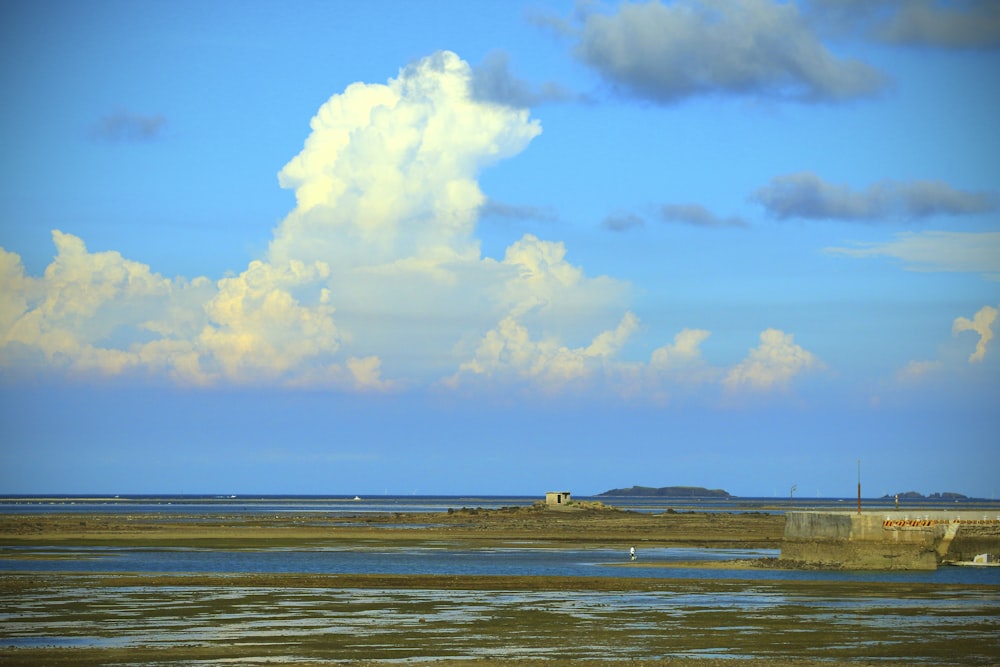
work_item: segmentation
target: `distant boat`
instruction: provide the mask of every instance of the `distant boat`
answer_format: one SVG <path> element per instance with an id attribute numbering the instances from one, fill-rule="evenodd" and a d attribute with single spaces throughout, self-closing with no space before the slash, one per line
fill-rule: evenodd
<path id="1" fill-rule="evenodd" d="M 996 557 L 988 553 L 981 554 L 975 555 L 972 561 L 955 561 L 948 563 L 952 565 L 983 567 L 1000 567 L 1000 562 L 997 561 Z"/>
<path id="2" fill-rule="evenodd" d="M 987 562 L 987 563 L 967 561 L 952 561 L 945 564 L 956 566 L 979 567 L 1000 567 L 1000 562 Z"/>
<path id="3" fill-rule="evenodd" d="M 355 501 L 361 501 L 361 498 L 358 496 L 356 496 L 352 499 Z"/>

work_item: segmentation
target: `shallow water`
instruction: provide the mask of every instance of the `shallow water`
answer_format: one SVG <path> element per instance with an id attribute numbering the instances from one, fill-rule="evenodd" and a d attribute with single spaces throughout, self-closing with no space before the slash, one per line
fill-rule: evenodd
<path id="1" fill-rule="evenodd" d="M 748 558 L 777 557 L 778 550 L 721 550 L 670 548 L 649 549 L 640 552 L 642 560 L 630 564 L 626 552 L 609 549 L 568 549 L 517 547 L 467 549 L 442 542 L 418 547 L 394 547 L 353 545 L 346 547 L 274 548 L 252 549 L 207 549 L 183 547 L 116 547 L 92 546 L 0 547 L 0 571 L 136 572 L 177 573 L 296 573 L 498 575 L 538 576 L 657 576 L 671 568 L 661 567 L 672 562 L 715 561 Z"/>
<path id="2" fill-rule="evenodd" d="M 157 586 L 91 586 L 85 578 L 70 578 L 62 583 L 20 592 L 16 607 L 6 603 L 0 616 L 0 636 L 7 647 L 149 647 L 184 651 L 186 647 L 220 647 L 276 662 L 320 657 L 339 659 L 396 659 L 464 657 L 658 658 L 681 657 L 846 658 L 940 664 L 954 658 L 963 664 L 991 664 L 1000 654 L 1000 600 L 989 592 L 940 592 L 930 589 L 888 597 L 826 587 L 816 591 L 775 582 L 759 583 L 740 581 L 710 586 L 679 582 L 663 590 L 614 592 L 576 591 L 463 591 L 255 587 Z"/>
<path id="3" fill-rule="evenodd" d="M 942 567 L 932 572 L 844 571 L 700 568 L 693 564 L 778 557 L 779 550 L 668 548 L 639 549 L 637 562 L 628 562 L 628 552 L 610 549 L 506 548 L 467 549 L 444 542 L 417 547 L 352 546 L 348 547 L 241 549 L 216 549 L 153 547 L 95 547 L 91 546 L 43 547 L 0 547 L 0 572 L 122 572 L 223 574 L 228 573 L 385 574 L 632 577 L 773 580 L 814 580 L 992 584 L 1000 584 L 1000 568 Z"/>

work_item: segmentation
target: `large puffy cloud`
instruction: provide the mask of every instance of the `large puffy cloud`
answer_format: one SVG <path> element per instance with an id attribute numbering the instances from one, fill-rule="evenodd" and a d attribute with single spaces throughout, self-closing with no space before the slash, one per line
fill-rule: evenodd
<path id="1" fill-rule="evenodd" d="M 535 386 L 548 391 L 561 389 L 569 382 L 591 377 L 600 369 L 600 365 L 611 361 L 638 325 L 638 319 L 629 311 L 615 328 L 602 332 L 585 347 L 569 348 L 554 337 L 533 339 L 526 327 L 513 316 L 507 317 L 485 335 L 476 350 L 474 358 L 462 364 L 457 374 L 448 380 L 448 384 L 455 385 L 471 376 L 508 380 L 529 381 Z"/>
<path id="2" fill-rule="evenodd" d="M 204 278 L 168 280 L 115 252 L 89 252 L 78 237 L 55 232 L 58 253 L 42 279 L 26 276 L 18 255 L 0 251 L 0 278 L 5 288 L 0 295 L 0 363 L 10 368 L 25 363 L 89 374 L 162 373 L 182 384 L 261 383 L 383 391 L 400 385 L 401 380 L 385 379 L 383 357 L 343 348 L 358 348 L 340 325 L 331 299 L 329 266 L 319 261 L 309 264 L 295 260 L 280 266 L 256 260 L 244 272 L 212 282 Z M 731 369 L 709 366 L 701 356 L 701 346 L 711 333 L 701 329 L 683 329 L 670 342 L 654 350 L 646 363 L 621 361 L 621 352 L 639 326 L 639 319 L 628 310 L 611 327 L 599 327 L 625 298 L 624 285 L 606 277 L 590 277 L 566 260 L 563 245 L 528 236 L 511 245 L 502 261 L 481 260 L 482 271 L 495 282 L 475 292 L 484 308 L 468 320 L 453 320 L 448 341 L 461 352 L 430 361 L 429 377 L 444 375 L 452 388 L 482 382 L 502 385 L 512 382 L 545 392 L 603 385 L 624 396 L 666 397 L 676 388 L 695 384 L 765 392 L 786 387 L 799 374 L 818 366 L 815 357 L 782 332 L 767 330 L 747 359 Z M 391 347 L 405 347 L 415 339 L 407 328 L 395 328 L 390 320 L 381 326 L 384 338 L 374 349 L 392 359 Z M 468 336 L 472 322 L 496 322 L 477 338 Z M 393 372 L 411 382 L 423 369 L 401 374 L 402 363 Z M 418 347 L 414 352 L 424 358 L 428 347 Z M 447 376 L 448 366 L 459 370 Z"/>
<path id="3" fill-rule="evenodd" d="M 615 14 L 586 13 L 575 55 L 602 75 L 609 83 L 631 94 L 667 104 L 696 95 L 731 94 L 814 102 L 847 100 L 876 93 L 884 86 L 884 76 L 862 62 L 840 59 L 831 54 L 812 32 L 794 3 L 781 3 L 770 0 L 684 0 L 668 4 L 656 0 L 643 3 L 624 2 Z"/>
<path id="4" fill-rule="evenodd" d="M 478 259 L 478 245 L 472 237 L 478 210 L 485 200 L 476 180 L 479 169 L 520 152 L 541 130 L 525 109 L 481 102 L 471 97 L 472 69 L 453 53 L 441 52 L 407 67 L 386 85 L 355 83 L 325 103 L 314 118 L 304 148 L 278 175 L 281 186 L 295 189 L 297 208 L 279 225 L 269 251 L 269 260 L 278 263 L 292 259 L 326 261 L 335 267 L 368 266 L 394 262 L 402 258 L 425 258 L 437 265 L 447 262 Z"/>
<path id="5" fill-rule="evenodd" d="M 282 185 L 296 189 L 297 207 L 276 229 L 267 260 L 278 265 L 289 260 L 322 261 L 330 267 L 328 283 L 345 349 L 380 359 L 384 367 L 406 373 L 433 374 L 449 364 L 458 365 L 480 335 L 512 316 L 533 329 L 575 340 L 588 337 L 621 314 L 628 286 L 609 278 L 591 278 L 565 260 L 565 246 L 528 235 L 508 248 L 502 261 L 481 257 L 474 231 L 477 218 L 489 206 L 476 181 L 480 169 L 519 152 L 542 130 L 525 109 L 512 106 L 509 98 L 498 104 L 475 94 L 483 79 L 453 53 L 440 53 L 409 66 L 386 85 L 355 84 L 323 105 L 311 124 L 312 130 L 301 152 L 279 174 Z"/>
<path id="6" fill-rule="evenodd" d="M 590 317 L 593 312 L 602 312 L 605 317 L 620 309 L 620 304 L 627 298 L 628 288 L 622 282 L 606 277 L 588 278 L 581 268 L 566 260 L 566 249 L 563 243 L 539 240 L 535 235 L 528 234 L 507 248 L 502 266 L 513 271 L 503 287 L 499 301 L 506 307 L 506 312 L 519 318 L 529 316 L 539 319 L 543 325 L 546 320 L 572 321 Z"/>
<path id="7" fill-rule="evenodd" d="M 19 257 L 10 253 L 4 253 L 4 292 L 9 295 L 3 300 L 1 320 L 5 326 L 0 335 L 4 349 L 4 357 L 10 362 L 19 350 L 24 356 L 41 356 L 51 366 L 83 371 L 92 370 L 107 373 L 118 373 L 135 363 L 135 356 L 122 349 L 120 342 L 123 336 L 134 336 L 144 327 L 146 317 L 161 308 L 172 289 L 172 282 L 150 271 L 148 266 L 124 259 L 118 252 L 89 253 L 80 238 L 54 230 L 52 237 L 58 253 L 40 280 L 26 276 Z"/>
<path id="8" fill-rule="evenodd" d="M 941 181 L 915 181 L 900 183 L 889 181 L 877 183 L 861 191 L 854 190 L 848 186 L 826 182 L 815 174 L 807 172 L 774 177 L 769 184 L 757 190 L 752 198 L 764 207 L 768 214 L 777 219 L 828 219 L 870 222 L 919 219 L 939 215 L 963 215 L 993 211 L 996 207 L 996 198 L 989 193 L 960 191 Z"/>
<path id="9" fill-rule="evenodd" d="M 475 98 L 472 69 L 453 53 L 441 52 L 406 67 L 385 85 L 353 84 L 321 106 L 302 151 L 279 172 L 280 183 L 295 190 L 297 207 L 276 227 L 267 255 L 222 280 L 169 280 L 114 252 L 89 253 L 81 239 L 56 231 L 57 256 L 42 278 L 27 277 L 17 255 L 4 252 L 0 259 L 4 287 L 0 311 L 4 363 L 34 362 L 112 375 L 129 371 L 163 373 L 183 383 L 210 384 L 219 382 L 330 385 L 382 390 L 398 384 L 382 375 L 421 383 L 453 373 L 482 335 L 511 319 L 547 341 L 592 339 L 586 358 L 610 356 L 620 335 L 602 332 L 626 311 L 627 285 L 611 278 L 591 277 L 565 259 L 565 246 L 528 235 L 509 247 L 502 261 L 481 257 L 475 233 L 476 218 L 486 201 L 476 182 L 480 169 L 521 151 L 541 130 L 526 110 Z"/>
<path id="10" fill-rule="evenodd" d="M 760 334 L 760 344 L 749 352 L 747 358 L 729 370 L 723 382 L 728 390 L 765 390 L 786 388 L 794 377 L 804 372 L 820 368 L 822 364 L 817 357 L 794 342 L 794 336 L 775 329 L 768 329 Z"/>
<path id="11" fill-rule="evenodd" d="M 3 284 L 13 288 L 0 305 L 4 359 L 9 363 L 41 356 L 49 367 L 114 376 L 129 371 L 163 372 L 184 383 L 207 384 L 221 380 L 258 382 L 284 378 L 308 357 L 314 365 L 321 354 L 336 351 L 338 340 L 322 290 L 318 290 L 314 305 L 303 306 L 288 290 L 301 290 L 304 282 L 322 277 L 324 267 L 293 262 L 282 270 L 256 261 L 241 275 L 221 279 L 215 286 L 205 278 L 169 280 L 151 271 L 147 265 L 125 259 L 115 251 L 89 252 L 81 239 L 55 230 L 52 235 L 58 252 L 40 280 L 27 277 L 16 255 L 3 253 Z"/>
<path id="12" fill-rule="evenodd" d="M 787 390 L 799 376 L 824 368 L 817 356 L 794 342 L 794 336 L 776 329 L 761 332 L 759 345 L 749 351 L 747 357 L 731 367 L 712 366 L 702 357 L 701 346 L 711 333 L 702 329 L 683 329 L 668 343 L 654 350 L 646 363 L 621 361 L 617 354 L 639 327 L 639 319 L 629 311 L 615 327 L 598 335 L 586 345 L 571 349 L 553 337 L 534 337 L 513 315 L 506 318 L 482 338 L 473 356 L 445 383 L 453 387 L 487 380 L 519 383 L 548 392 L 559 392 L 570 386 L 592 386 L 598 382 L 620 396 L 666 403 L 682 392 L 688 395 L 695 387 L 723 389 L 731 394 L 767 394 Z"/>
<path id="13" fill-rule="evenodd" d="M 544 389 L 560 388 L 570 381 L 592 377 L 599 368 L 611 362 L 639 323 L 632 312 L 626 312 L 616 327 L 602 332 L 579 347 L 568 347 L 566 339 L 580 337 L 578 332 L 591 331 L 612 316 L 627 295 L 626 285 L 606 277 L 588 278 L 580 268 L 567 261 L 565 246 L 561 243 L 540 240 L 532 235 L 526 235 L 508 248 L 499 269 L 509 270 L 508 277 L 495 291 L 497 304 L 503 309 L 503 318 L 476 342 L 471 358 L 460 365 L 458 373 L 447 380 L 453 386 L 475 377 L 528 381 Z M 542 332 L 534 338 L 531 331 Z"/>
<path id="14" fill-rule="evenodd" d="M 316 285 L 329 274 L 328 266 L 319 261 L 310 266 L 294 260 L 278 267 L 259 261 L 251 262 L 247 270 L 238 276 L 219 280 L 217 294 L 204 305 L 209 322 L 200 333 L 197 340 L 202 349 L 214 360 L 223 376 L 239 380 L 255 380 L 262 376 L 280 375 L 287 370 L 301 368 L 307 358 L 313 366 L 339 349 L 339 334 L 333 319 L 334 308 L 329 303 L 329 290 Z M 312 304 L 305 305 L 292 295 L 292 289 L 302 291 L 306 285 L 312 285 L 316 294 Z"/>
<path id="15" fill-rule="evenodd" d="M 929 231 L 920 233 L 908 232 L 896 235 L 894 240 L 882 243 L 860 243 L 850 247 L 828 247 L 824 252 L 857 258 L 888 257 L 902 261 L 908 270 L 936 272 L 968 272 L 981 273 L 991 280 L 1000 280 L 1000 232 L 960 232 Z"/>
<path id="16" fill-rule="evenodd" d="M 993 337 L 992 327 L 998 316 L 998 309 L 991 306 L 985 306 L 976 312 L 973 318 L 959 317 L 953 322 L 953 334 L 969 331 L 976 332 L 979 336 L 974 352 L 970 354 L 968 359 L 970 363 L 982 362 L 985 357 L 988 346 Z"/>
<path id="17" fill-rule="evenodd" d="M 56 256 L 42 277 L 28 277 L 18 255 L 0 250 L 0 365 L 113 376 L 127 373 L 167 377 L 179 383 L 206 385 L 224 383 L 335 387 L 378 391 L 447 379 L 450 385 L 515 382 L 543 392 L 590 386 L 660 387 L 694 381 L 717 385 L 725 370 L 710 368 L 699 355 L 708 331 L 688 329 L 652 353 L 648 363 L 622 361 L 639 320 L 628 308 L 631 286 L 608 276 L 593 276 L 571 261 L 565 244 L 528 234 L 509 245 L 501 259 L 481 256 L 474 224 L 486 201 L 476 182 L 479 170 L 524 148 L 541 130 L 525 110 L 481 100 L 472 95 L 472 69 L 454 54 L 440 53 L 411 65 L 385 85 L 354 84 L 322 106 L 301 152 L 280 172 L 281 184 L 295 189 L 297 205 L 277 227 L 266 255 L 219 280 L 168 278 L 113 251 L 90 252 L 76 235 L 53 232 Z M 751 389 L 767 390 L 784 384 L 810 364 L 775 363 L 776 352 L 760 372 L 741 371 Z M 789 340 L 779 352 L 799 351 L 800 358 L 812 358 Z"/>

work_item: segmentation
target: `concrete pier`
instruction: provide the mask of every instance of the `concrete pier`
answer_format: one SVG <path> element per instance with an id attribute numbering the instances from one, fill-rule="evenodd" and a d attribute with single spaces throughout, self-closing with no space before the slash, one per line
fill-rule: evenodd
<path id="1" fill-rule="evenodd" d="M 952 544 L 964 527 L 976 527 L 976 532 L 989 534 L 1000 540 L 1000 517 L 947 511 L 913 512 L 884 511 L 859 513 L 845 512 L 791 512 L 787 514 L 781 553 L 782 560 L 794 561 L 813 566 L 848 569 L 907 570 L 933 570 L 943 561 L 948 559 Z"/>

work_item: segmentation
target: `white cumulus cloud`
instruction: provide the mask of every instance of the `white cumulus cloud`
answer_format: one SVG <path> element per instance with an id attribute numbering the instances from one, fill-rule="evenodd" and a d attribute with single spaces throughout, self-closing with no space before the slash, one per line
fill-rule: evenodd
<path id="1" fill-rule="evenodd" d="M 310 266 L 296 260 L 280 266 L 254 260 L 241 275 L 219 280 L 217 294 L 203 306 L 209 321 L 198 335 L 197 342 L 206 357 L 212 359 L 223 377 L 233 380 L 255 380 L 276 377 L 302 367 L 307 359 L 312 365 L 322 360 L 328 363 L 339 347 L 339 333 L 333 320 L 334 308 L 328 302 L 328 289 L 318 286 L 329 273 L 328 267 L 320 261 Z M 293 290 L 301 291 L 305 285 L 312 286 L 313 295 L 312 304 L 304 304 L 292 294 Z"/>
<path id="2" fill-rule="evenodd" d="M 971 320 L 965 317 L 956 318 L 953 324 L 953 334 L 969 331 L 976 332 L 979 336 L 975 350 L 968 358 L 970 363 L 982 362 L 985 357 L 988 346 L 993 337 L 992 327 L 998 316 L 998 309 L 991 306 L 985 306 L 976 312 Z"/>
<path id="3" fill-rule="evenodd" d="M 457 374 L 447 381 L 454 386 L 470 376 L 491 378 L 497 376 L 506 380 L 529 381 L 543 390 L 560 390 L 567 382 L 590 377 L 600 370 L 601 364 L 611 361 L 638 325 L 638 319 L 628 311 L 616 328 L 599 333 L 586 347 L 570 348 L 564 345 L 555 337 L 533 339 L 526 327 L 513 316 L 507 317 L 485 335 L 476 350 L 474 358 L 462 364 Z"/>
<path id="4" fill-rule="evenodd" d="M 170 280 L 116 252 L 89 252 L 81 238 L 57 231 L 53 234 L 57 255 L 42 277 L 28 277 L 16 253 L 0 254 L 2 362 L 115 375 L 127 372 L 163 374 L 183 384 L 258 383 L 329 385 L 378 391 L 453 375 L 487 331 L 509 332 L 509 320 L 540 341 L 542 358 L 551 344 L 572 352 L 542 362 L 553 376 L 573 377 L 582 359 L 606 358 L 616 353 L 629 327 L 607 328 L 626 311 L 627 284 L 607 277 L 591 277 L 567 260 L 564 244 L 527 235 L 510 246 L 501 260 L 482 256 L 474 228 L 486 200 L 477 183 L 481 169 L 521 152 L 542 130 L 525 110 L 475 97 L 473 69 L 453 53 L 440 52 L 407 66 L 385 84 L 356 83 L 330 98 L 317 112 L 301 151 L 279 172 L 280 185 L 296 190 L 296 206 L 276 228 L 266 255 L 214 283 L 204 278 Z"/>
<path id="5" fill-rule="evenodd" d="M 17 254 L 0 249 L 0 367 L 47 370 L 100 376 L 133 375 L 164 377 L 183 385 L 250 384 L 336 387 L 351 391 L 384 391 L 417 386 L 519 385 L 543 392 L 602 387 L 623 395 L 668 395 L 672 386 L 737 387 L 764 391 L 788 385 L 792 378 L 819 363 L 782 331 L 766 330 L 748 359 L 732 369 L 712 368 L 700 355 L 709 331 L 685 328 L 643 362 L 628 360 L 626 352 L 640 319 L 629 309 L 632 286 L 613 277 L 588 274 L 562 242 L 527 234 L 508 245 L 501 258 L 483 257 L 475 227 L 486 201 L 477 181 L 481 169 L 523 150 L 542 129 L 525 110 L 475 97 L 472 68 L 453 53 L 441 52 L 404 68 L 385 84 L 354 83 L 322 105 L 300 152 L 279 173 L 280 184 L 295 190 L 296 206 L 277 227 L 266 254 L 214 282 L 204 277 L 169 279 L 115 251 L 89 251 L 81 238 L 61 231 L 52 232 L 57 255 L 41 277 L 29 276 Z"/>
<path id="6" fill-rule="evenodd" d="M 967 378 L 978 374 L 991 374 L 996 370 L 984 364 L 994 335 L 993 327 L 1000 313 L 1000 309 L 987 305 L 979 309 L 972 318 L 962 317 L 955 318 L 952 324 L 952 335 L 957 336 L 966 332 L 977 333 L 976 347 L 966 357 L 967 337 L 948 346 L 940 348 L 939 359 L 911 361 L 897 373 L 896 380 L 903 385 L 911 385 L 947 376 L 956 377 L 963 375 Z M 967 358 L 967 363 L 963 362 L 962 358 Z"/>
<path id="7" fill-rule="evenodd" d="M 52 234 L 57 254 L 40 279 L 27 276 L 18 256 L 12 253 L 3 253 L 3 292 L 0 339 L 5 361 L 41 360 L 54 368 L 115 374 L 135 365 L 139 359 L 121 342 L 132 342 L 141 334 L 147 320 L 165 307 L 173 290 L 182 286 L 152 272 L 147 265 L 125 259 L 115 251 L 90 253 L 81 239 L 57 230 Z"/>
<path id="8" fill-rule="evenodd" d="M 688 367 L 701 362 L 701 353 L 700 346 L 710 335 L 710 331 L 699 329 L 685 329 L 675 335 L 673 343 L 664 345 L 654 351 L 651 356 L 650 365 L 656 369 L 672 369 Z"/>
<path id="9" fill-rule="evenodd" d="M 292 259 L 326 261 L 339 267 L 392 263 L 402 258 L 429 258 L 436 266 L 446 261 L 465 261 L 478 258 L 478 244 L 473 236 L 477 212 L 486 200 L 476 181 L 480 169 L 522 151 L 541 130 L 539 123 L 529 118 L 527 110 L 478 101 L 471 95 L 472 73 L 470 66 L 452 53 L 441 52 L 406 67 L 386 85 L 355 83 L 325 103 L 311 121 L 311 132 L 301 152 L 282 169 L 278 178 L 283 187 L 295 189 L 297 208 L 279 225 L 269 251 L 269 260 L 278 263 Z"/>
<path id="10" fill-rule="evenodd" d="M 724 386 L 730 390 L 752 389 L 759 390 L 782 389 L 787 387 L 792 379 L 804 372 L 819 369 L 822 365 L 817 357 L 794 342 L 794 336 L 775 329 L 767 329 L 760 334 L 760 344 L 755 348 L 751 349 L 746 359 L 730 369 L 723 381 Z"/>

